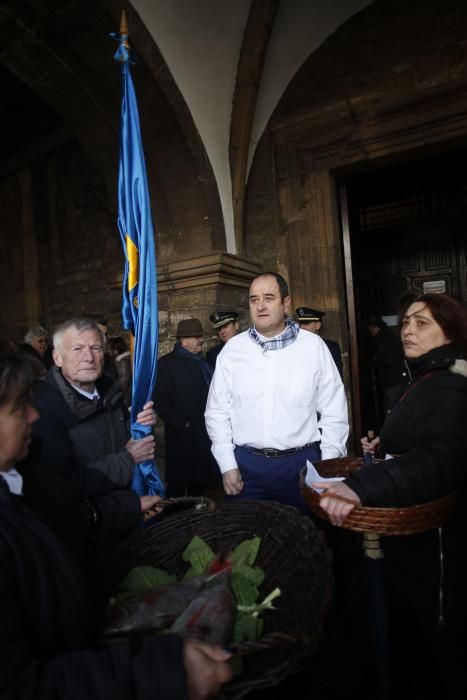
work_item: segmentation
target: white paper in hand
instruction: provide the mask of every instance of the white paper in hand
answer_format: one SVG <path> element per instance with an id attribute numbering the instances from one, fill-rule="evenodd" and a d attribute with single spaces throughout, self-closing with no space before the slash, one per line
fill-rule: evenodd
<path id="1" fill-rule="evenodd" d="M 307 470 L 305 480 L 305 484 L 320 494 L 324 490 L 313 487 L 313 483 L 318 481 L 323 482 L 329 482 L 342 481 L 346 477 L 330 477 L 326 478 L 320 476 L 318 472 L 314 466 L 311 462 L 307 460 L 306 462 Z"/>

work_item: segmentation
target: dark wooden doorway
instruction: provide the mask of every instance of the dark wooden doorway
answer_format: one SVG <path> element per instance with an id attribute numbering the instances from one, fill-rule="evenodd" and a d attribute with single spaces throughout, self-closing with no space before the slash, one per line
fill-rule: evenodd
<path id="1" fill-rule="evenodd" d="M 375 410 L 374 387 L 368 361 L 371 350 L 371 340 L 366 326 L 370 316 L 386 317 L 390 326 L 396 324 L 399 311 L 407 295 L 443 290 L 467 303 L 466 253 L 467 249 L 467 151 L 463 150 L 404 163 L 353 175 L 341 180 L 341 216 L 345 250 L 349 317 L 355 319 L 355 327 L 351 329 L 350 345 L 353 387 L 355 428 L 363 434 L 368 428 L 378 426 L 379 420 Z"/>

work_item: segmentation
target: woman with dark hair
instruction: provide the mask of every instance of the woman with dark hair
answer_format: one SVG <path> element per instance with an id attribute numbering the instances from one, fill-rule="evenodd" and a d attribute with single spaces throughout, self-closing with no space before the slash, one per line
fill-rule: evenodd
<path id="1" fill-rule="evenodd" d="M 410 384 L 404 388 L 385 420 L 379 436 L 373 440 L 362 438 L 363 451 L 387 459 L 380 463 L 363 467 L 341 482 L 314 484 L 325 489 L 319 502 L 334 524 L 341 525 L 355 504 L 385 507 L 403 507 L 431 501 L 456 492 L 455 508 L 442 528 L 417 535 L 382 538 L 393 638 L 397 664 L 409 664 L 410 673 L 393 675 L 406 679 L 414 678 L 417 655 L 426 681 L 426 693 L 433 692 L 435 697 L 454 695 L 461 682 L 467 657 L 467 539 L 465 535 L 465 516 L 467 500 L 467 309 L 463 304 L 444 294 L 427 294 L 419 297 L 408 306 L 401 319 L 401 337 Z"/>
<path id="2" fill-rule="evenodd" d="M 39 416 L 30 401 L 35 372 L 30 358 L 18 352 L 0 355 L 0 667 L 1 697 L 5 700 L 40 700 L 82 698 L 96 700 L 110 697 L 120 700 L 165 700 L 172 698 L 199 700 L 217 694 L 222 683 L 230 679 L 231 671 L 226 661 L 230 656 L 221 649 L 192 640 L 183 640 L 175 634 L 138 636 L 107 645 L 99 645 L 89 588 L 75 559 L 38 514 L 30 508 L 23 494 L 23 477 L 14 465 L 28 453 L 33 423 Z"/>

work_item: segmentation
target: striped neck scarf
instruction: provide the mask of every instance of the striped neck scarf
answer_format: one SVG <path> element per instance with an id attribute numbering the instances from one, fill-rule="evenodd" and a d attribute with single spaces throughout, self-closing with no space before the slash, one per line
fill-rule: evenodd
<path id="1" fill-rule="evenodd" d="M 289 317 L 285 317 L 286 327 L 282 333 L 273 338 L 265 340 L 259 335 L 254 326 L 249 328 L 248 330 L 250 338 L 259 345 L 263 350 L 265 352 L 269 350 L 279 350 L 294 342 L 296 339 L 300 329 L 299 324 L 295 322 Z"/>

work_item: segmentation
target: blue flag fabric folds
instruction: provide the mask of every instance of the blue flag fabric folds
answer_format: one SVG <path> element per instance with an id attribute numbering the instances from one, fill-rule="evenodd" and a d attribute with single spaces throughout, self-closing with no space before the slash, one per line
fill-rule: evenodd
<path id="1" fill-rule="evenodd" d="M 129 63 L 129 52 L 120 49 L 114 57 L 121 62 L 122 80 L 122 94 L 119 173 L 118 178 L 118 223 L 125 256 L 122 312 L 123 324 L 134 336 L 131 424 L 132 438 L 138 439 L 152 433 L 152 427 L 136 424 L 136 416 L 147 401 L 151 400 L 156 378 L 158 337 L 157 280 L 154 235 L 144 155 L 141 137 L 138 110 Z M 150 461 L 136 465 L 131 488 L 140 495 L 165 495 L 165 488 L 154 462 Z M 127 35 L 121 35 L 121 45 L 127 45 Z"/>

